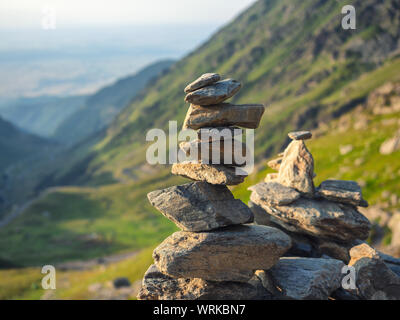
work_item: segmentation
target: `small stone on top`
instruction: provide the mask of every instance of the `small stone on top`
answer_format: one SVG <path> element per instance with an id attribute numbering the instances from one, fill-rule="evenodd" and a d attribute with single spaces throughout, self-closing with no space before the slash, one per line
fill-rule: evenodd
<path id="1" fill-rule="evenodd" d="M 288 133 L 288 136 L 293 140 L 306 140 L 311 138 L 312 137 L 312 133 L 309 131 L 295 131 L 297 132 L 292 132 Z"/>
<path id="2" fill-rule="evenodd" d="M 194 81 L 187 86 L 184 91 L 187 93 L 192 92 L 196 90 L 204 87 L 214 83 L 220 80 L 221 78 L 219 74 L 215 73 L 208 73 L 204 74 Z"/>

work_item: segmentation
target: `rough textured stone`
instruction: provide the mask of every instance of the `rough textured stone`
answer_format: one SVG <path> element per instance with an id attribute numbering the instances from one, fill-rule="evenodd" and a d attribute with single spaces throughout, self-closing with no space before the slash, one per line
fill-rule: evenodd
<path id="1" fill-rule="evenodd" d="M 143 300 L 269 300 L 272 296 L 263 286 L 261 280 L 254 276 L 248 283 L 238 282 L 219 282 L 207 281 L 199 278 L 187 279 L 181 278 L 175 279 L 161 273 L 155 265 L 151 265 L 144 277 L 141 289 L 138 295 L 138 299 Z"/>
<path id="2" fill-rule="evenodd" d="M 254 217 L 254 223 L 258 225 L 271 226 L 273 226 L 271 221 L 271 217 L 263 208 L 249 200 L 248 205 L 248 207 L 252 210 Z"/>
<path id="3" fill-rule="evenodd" d="M 148 194 L 148 198 L 152 205 L 158 209 L 164 215 L 178 225 L 182 230 L 189 231 L 205 231 L 231 225 L 247 223 L 253 221 L 253 215 L 250 209 L 239 199 L 235 199 L 227 187 L 222 185 L 212 185 L 205 182 L 194 182 L 178 186 L 174 186 L 166 189 L 153 191 Z"/>
<path id="4" fill-rule="evenodd" d="M 272 267 L 277 261 L 291 246 L 291 240 L 286 234 L 279 230 L 271 227 L 251 225 L 240 225 L 226 228 L 222 231 L 195 233 L 179 231 L 169 237 L 154 250 L 153 257 L 156 265 L 161 272 L 175 278 L 199 278 L 212 281 L 232 281 L 247 282 L 253 275 L 256 269 L 266 270 Z"/>
<path id="5" fill-rule="evenodd" d="M 221 78 L 219 74 L 215 73 L 208 73 L 204 74 L 194 81 L 187 86 L 183 92 L 188 93 L 204 87 L 214 83 L 220 80 Z"/>
<path id="6" fill-rule="evenodd" d="M 273 169 L 279 171 L 281 163 L 282 163 L 282 159 L 284 158 L 281 157 L 279 158 L 277 158 L 272 160 L 267 163 L 268 166 Z"/>
<path id="7" fill-rule="evenodd" d="M 255 276 L 260 280 L 263 287 L 273 296 L 273 300 L 288 300 L 288 298 L 284 295 L 282 293 L 276 286 L 272 277 L 268 271 L 262 270 L 258 270 L 255 272 Z"/>
<path id="8" fill-rule="evenodd" d="M 262 182 L 248 188 L 252 193 L 250 199 L 255 203 L 259 205 L 286 205 L 291 203 L 300 198 L 300 193 L 293 189 L 276 182 Z"/>
<path id="9" fill-rule="evenodd" d="M 355 268 L 356 289 L 357 295 L 361 296 L 363 299 L 374 300 L 396 300 L 400 299 L 400 279 L 394 272 L 389 269 L 381 259 L 379 253 L 371 247 L 365 243 L 354 247 L 350 251 L 351 261 L 348 263 Z"/>
<path id="10" fill-rule="evenodd" d="M 317 189 L 317 195 L 333 201 L 351 204 L 357 206 L 367 207 L 368 203 L 362 197 L 362 192 L 360 187 L 357 182 L 353 181 L 337 180 L 327 180 L 322 182 L 320 186 Z"/>
<path id="11" fill-rule="evenodd" d="M 252 210 L 254 217 L 254 223 L 258 225 L 263 225 L 273 227 L 281 230 L 287 234 L 291 238 L 292 242 L 292 247 L 283 255 L 289 257 L 293 256 L 306 257 L 321 257 L 321 255 L 314 246 L 314 242 L 310 240 L 308 235 L 301 234 L 292 232 L 285 229 L 280 225 L 272 221 L 273 217 L 269 214 L 260 206 L 254 203 L 250 200 L 248 203 L 249 208 Z"/>
<path id="12" fill-rule="evenodd" d="M 189 93 L 186 95 L 185 100 L 187 102 L 199 105 L 213 105 L 218 104 L 230 98 L 240 90 L 241 86 L 240 82 L 232 79 L 226 79 L 212 84 Z"/>
<path id="13" fill-rule="evenodd" d="M 395 258 L 391 256 L 378 251 L 378 253 L 380 257 L 389 268 L 399 277 L 400 277 L 400 260 L 399 258 Z"/>
<path id="14" fill-rule="evenodd" d="M 341 242 L 324 239 L 307 234 L 290 231 L 286 229 L 277 223 L 276 224 L 276 219 L 260 206 L 254 203 L 250 200 L 248 204 L 249 208 L 252 210 L 254 217 L 254 223 L 273 227 L 280 229 L 292 238 L 292 247 L 286 252 L 284 256 L 312 257 L 319 258 L 326 255 L 334 259 L 340 260 L 347 264 L 350 259 L 349 251 L 359 240 L 348 242 Z M 289 226 L 286 227 L 295 230 Z M 400 268 L 400 261 L 399 266 Z"/>
<path id="15" fill-rule="evenodd" d="M 188 142 L 181 142 L 180 147 L 191 160 L 198 160 L 205 164 L 225 165 L 232 166 L 242 166 L 246 165 L 246 153 L 248 152 L 245 144 L 238 140 L 213 141 L 204 141 L 196 140 Z"/>
<path id="16" fill-rule="evenodd" d="M 214 127 L 216 128 L 211 127 L 205 128 L 200 128 L 197 132 L 198 139 L 204 141 L 226 140 L 231 140 L 235 137 L 239 136 L 243 134 L 243 129 L 242 129 L 238 127 Z M 240 137 L 239 140 L 241 140 Z"/>
<path id="17" fill-rule="evenodd" d="M 271 206 L 261 205 L 269 214 L 273 216 L 273 221 L 289 231 L 308 234 L 316 237 L 320 237 L 340 241 L 349 241 L 357 239 L 367 239 L 370 229 L 370 223 L 367 218 L 357 211 L 354 207 L 347 205 L 326 200 L 313 200 L 301 198 L 290 204 L 285 206 Z"/>
<path id="18" fill-rule="evenodd" d="M 271 173 L 267 174 L 264 180 L 264 182 L 268 182 L 275 181 L 278 177 L 278 173 Z"/>
<path id="19" fill-rule="evenodd" d="M 349 255 L 350 246 L 343 243 L 338 243 L 333 241 L 329 241 L 318 239 L 317 240 L 317 249 L 321 256 L 324 255 L 330 256 L 330 257 L 335 259 L 340 260 L 347 264 L 350 260 L 350 253 Z"/>
<path id="20" fill-rule="evenodd" d="M 314 161 L 303 140 L 293 140 L 285 150 L 283 159 L 279 171 L 277 182 L 278 182 L 286 186 L 294 188 L 299 191 L 306 194 L 313 195 L 314 193 L 313 175 L 314 171 Z"/>
<path id="21" fill-rule="evenodd" d="M 312 133 L 309 131 L 295 131 L 297 132 L 292 132 L 288 133 L 289 138 L 291 138 L 293 140 L 306 140 L 311 138 L 312 137 Z"/>
<path id="22" fill-rule="evenodd" d="M 336 290 L 329 296 L 335 300 L 360 300 L 360 299 L 357 295 L 350 292 L 342 288 L 340 288 Z"/>
<path id="23" fill-rule="evenodd" d="M 332 292 L 339 288 L 341 284 L 343 262 L 335 259 L 308 258 L 286 257 L 280 259 L 278 263 L 268 271 L 272 278 L 274 283 L 282 290 L 282 294 L 288 298 L 300 300 L 326 300 Z"/>
<path id="24" fill-rule="evenodd" d="M 241 170 L 238 168 L 227 167 L 220 165 L 211 165 L 199 163 L 177 163 L 173 164 L 171 172 L 176 175 L 184 176 L 193 180 L 199 181 L 203 181 L 207 182 L 211 184 L 220 185 L 236 185 L 242 183 L 247 176 L 244 171 L 242 175 L 236 175 L 235 170 Z"/>
<path id="25" fill-rule="evenodd" d="M 184 122 L 183 129 L 187 129 L 190 128 L 195 130 L 206 127 L 219 127 L 236 126 L 255 129 L 259 126 L 260 121 L 265 109 L 263 105 L 258 104 L 236 105 L 225 103 L 212 106 L 202 106 L 191 104 Z"/>

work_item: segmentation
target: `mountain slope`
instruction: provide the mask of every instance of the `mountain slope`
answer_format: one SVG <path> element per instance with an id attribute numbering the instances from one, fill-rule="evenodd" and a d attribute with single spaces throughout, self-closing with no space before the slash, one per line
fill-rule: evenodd
<path id="1" fill-rule="evenodd" d="M 0 118 L 0 174 L 8 166 L 25 158 L 25 159 L 44 150 L 52 144 L 47 141 L 39 137 L 29 134 L 18 129 L 11 123 Z"/>
<path id="2" fill-rule="evenodd" d="M 108 130 L 105 139 L 96 147 L 96 155 L 89 165 L 87 174 L 94 176 L 108 170 L 118 175 L 122 168 L 139 168 L 144 159 L 145 132 L 151 128 L 166 128 L 169 120 L 183 121 L 187 108 L 183 101 L 183 87 L 204 72 L 216 72 L 243 81 L 243 88 L 232 101 L 239 103 L 263 103 L 268 107 L 260 127 L 256 133 L 256 155 L 258 159 L 268 156 L 280 149 L 287 141 L 283 132 L 300 128 L 313 128 L 322 122 L 327 122 L 347 112 L 363 101 L 369 92 L 380 85 L 398 69 L 398 59 L 400 44 L 400 10 L 398 1 L 358 0 L 353 3 L 357 11 L 357 30 L 343 30 L 341 26 L 341 9 L 345 1 L 308 0 L 304 1 L 268 1 L 259 1 L 218 32 L 207 42 L 177 63 L 164 75 L 160 77 L 128 107 L 124 109 Z M 372 78 L 361 87 L 351 87 L 352 83 L 380 68 L 384 69 L 380 78 Z"/>
<path id="3" fill-rule="evenodd" d="M 147 84 L 155 77 L 169 67 L 174 62 L 170 60 L 163 60 L 150 65 L 134 75 L 119 80 L 114 84 L 100 90 L 92 96 L 59 98 L 53 97 L 28 98 L 19 100 L 22 104 L 8 104 L 0 106 L 4 111 L 11 112 L 16 122 L 20 121 L 21 126 L 29 127 L 33 130 L 40 130 L 45 135 L 49 135 L 59 140 L 60 144 L 36 156 L 35 161 L 28 161 L 14 165 L 8 172 L 7 188 L 0 189 L 0 197 L 8 199 L 8 207 L 0 207 L 0 216 L 11 209 L 12 205 L 22 206 L 40 194 L 45 188 L 54 186 L 75 184 L 89 181 L 84 173 L 87 164 L 94 156 L 89 150 L 102 138 L 104 133 L 100 132 L 106 124 L 112 121 L 118 111 L 125 106 Z M 107 173 L 103 176 L 98 176 L 97 180 L 110 182 L 115 180 Z M 54 125 L 59 125 L 60 121 L 64 121 L 58 129 L 56 135 L 49 134 L 55 129 Z M 81 102 L 85 107 L 76 110 Z M 72 115 L 67 120 L 63 120 L 68 114 Z M 90 184 L 98 184 L 91 179 Z M 70 112 L 73 108 L 76 112 Z"/>
<path id="4" fill-rule="evenodd" d="M 53 134 L 54 139 L 71 145 L 86 137 L 97 132 L 107 126 L 122 109 L 156 76 L 168 68 L 175 61 L 171 60 L 167 60 L 157 62 L 143 69 L 136 74 L 119 80 L 115 83 L 100 90 L 87 98 L 84 105 L 76 112 L 72 114 L 60 124 Z"/>
<path id="5" fill-rule="evenodd" d="M 10 174 L 11 168 L 16 166 L 20 163 L 25 163 L 25 165 L 35 160 L 33 159 L 41 154 L 48 152 L 48 150 L 56 148 L 54 144 L 44 139 L 27 133 L 20 130 L 13 125 L 11 123 L 0 118 L 0 214 L 2 209 L 9 205 L 11 201 L 5 194 L 5 193 L 8 188 L 13 175 Z"/>
<path id="6" fill-rule="evenodd" d="M 78 110 L 85 102 L 86 96 L 57 97 L 47 96 L 41 96 L 43 97 L 26 98 L 22 98 L 6 103 L 2 108 L 0 105 L 0 114 L 6 119 L 24 130 L 43 137 L 51 137 L 59 125 L 72 114 Z"/>
<path id="7" fill-rule="evenodd" d="M 365 104 L 371 92 L 387 82 L 400 81 L 399 33 L 400 9 L 397 1 L 359 0 L 353 3 L 357 10 L 357 30 L 341 30 L 341 7 L 347 3 L 343 1 L 308 0 L 304 1 L 259 1 L 212 37 L 207 42 L 159 76 L 124 109 L 107 129 L 87 143 L 90 152 L 72 160 L 73 152 L 61 161 L 68 169 L 58 170 L 45 186 L 57 184 L 57 180 L 94 187 L 89 194 L 84 187 L 75 188 L 73 197 L 77 200 L 70 209 L 73 214 L 70 220 L 65 207 L 71 203 L 71 192 L 66 189 L 58 190 L 58 195 L 48 194 L 35 205 L 30 206 L 22 215 L 0 231 L 0 258 L 17 262 L 22 265 L 45 262 L 49 259 L 59 260 L 81 258 L 102 252 L 156 244 L 160 236 L 172 230 L 171 223 L 148 204 L 145 194 L 149 191 L 184 182 L 188 180 L 170 175 L 168 168 L 152 167 L 145 162 L 145 133 L 151 128 L 166 128 L 169 120 L 183 121 L 187 108 L 183 101 L 185 85 L 205 72 L 218 72 L 242 81 L 244 86 L 233 101 L 240 103 L 265 103 L 267 108 L 260 127 L 256 131 L 256 154 L 259 164 L 279 150 L 287 143 L 287 131 L 328 127 L 346 116 L 357 117 L 358 106 Z M 396 170 L 399 159 L 399 152 L 383 158 L 379 156 L 378 144 L 392 136 L 392 126 L 381 132 L 379 116 L 370 114 L 371 130 L 340 132 L 334 130 L 322 131 L 320 140 L 316 137 L 309 143 L 316 159 L 318 180 L 334 176 L 341 178 L 362 179 L 363 170 L 356 170 L 355 158 L 338 155 L 337 144 L 354 140 L 354 157 L 365 157 L 365 171 L 374 171 L 374 161 L 381 161 L 379 169 L 391 162 L 395 164 L 386 167 Z M 367 176 L 365 190 L 367 199 L 373 204 L 381 201 L 381 184 L 387 185 L 392 193 L 399 175 L 384 174 Z M 248 178 L 246 184 L 261 180 L 266 174 L 263 166 L 262 171 Z M 247 201 L 248 194 L 244 186 L 235 189 L 235 195 Z M 88 245 L 87 240 L 93 232 L 101 237 L 98 243 Z M 73 244 L 60 255 L 58 242 Z M 338 175 L 340 167 L 344 165 L 351 169 Z M 363 140 L 370 142 L 370 147 L 362 146 Z M 147 235 L 145 242 L 139 233 Z M 45 212 L 50 212 L 50 218 L 46 218 Z M 47 243 L 45 252 L 40 248 Z"/>

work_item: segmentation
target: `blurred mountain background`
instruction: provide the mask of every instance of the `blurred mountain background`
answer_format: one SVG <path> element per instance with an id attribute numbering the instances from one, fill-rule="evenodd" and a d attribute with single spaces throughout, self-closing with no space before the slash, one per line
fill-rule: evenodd
<path id="1" fill-rule="evenodd" d="M 151 249 L 176 229 L 175 225 L 162 217 L 147 201 L 146 194 L 150 191 L 188 181 L 182 178 L 171 176 L 168 166 L 150 166 L 145 159 L 146 148 L 145 133 L 152 128 L 168 129 L 168 120 L 183 121 L 188 106 L 183 102 L 183 87 L 205 72 L 215 72 L 240 80 L 244 86 L 232 101 L 236 103 L 263 103 L 268 107 L 256 134 L 256 171 L 241 185 L 232 189 L 235 196 L 247 202 L 250 194 L 247 187 L 263 179 L 269 171 L 265 163 L 288 144 L 287 132 L 300 129 L 312 130 L 315 137 L 307 144 L 315 157 L 316 185 L 329 178 L 356 180 L 363 188 L 364 196 L 372 206 L 363 213 L 375 224 L 369 241 L 382 250 L 394 255 L 400 255 L 400 212 L 400 5 L 396 0 L 360 0 L 352 2 L 357 14 L 357 30 L 344 30 L 341 25 L 343 1 L 315 0 L 294 1 L 259 0 L 182 58 L 158 61 L 130 76 L 122 77 L 90 94 L 75 91 L 71 95 L 51 97 L 41 95 L 27 98 L 4 98 L 0 108 L 0 132 L 6 132 L 0 138 L 0 257 L 0 276 L 11 280 L 0 284 L 0 298 L 43 298 L 43 290 L 31 283 L 40 283 L 41 276 L 34 267 L 48 264 L 61 265 L 63 284 L 51 298 L 104 298 L 95 295 L 102 291 L 109 298 L 113 291 L 109 281 L 118 276 L 127 277 L 136 286 L 151 260 Z M 71 261 L 86 261 L 94 258 L 101 266 L 96 269 L 88 269 L 83 262 L 73 268 L 64 265 Z M 103 260 L 117 254 L 127 254 L 126 259 Z M 12 268 L 24 268 L 24 277 Z"/>

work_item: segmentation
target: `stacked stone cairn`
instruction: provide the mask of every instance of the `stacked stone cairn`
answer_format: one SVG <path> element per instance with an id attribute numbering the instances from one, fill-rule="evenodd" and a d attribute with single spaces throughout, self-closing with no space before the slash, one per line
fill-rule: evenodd
<path id="1" fill-rule="evenodd" d="M 268 162 L 268 166 L 277 171 L 266 176 L 265 181 L 249 188 L 251 195 L 249 205 L 254 214 L 256 224 L 279 228 L 292 238 L 292 246 L 272 269 L 267 272 L 268 282 L 273 283 L 281 289 L 281 293 L 285 298 L 302 299 L 327 299 L 328 297 L 338 299 L 400 299 L 400 285 L 399 270 L 394 259 L 378 252 L 366 243 L 371 227 L 369 220 L 358 211 L 356 207 L 367 207 L 368 203 L 363 199 L 361 189 L 357 182 L 340 180 L 325 180 L 316 189 L 313 180 L 315 176 L 313 157 L 305 145 L 305 141 L 313 136 L 308 130 L 288 133 L 292 140 L 283 153 L 279 154 L 277 158 Z M 355 288 L 349 285 L 342 286 L 344 278 L 350 270 L 342 267 L 346 264 L 355 268 Z"/>
<path id="2" fill-rule="evenodd" d="M 362 197 L 360 188 L 355 182 L 331 180 L 324 181 L 318 188 L 314 187 L 314 162 L 311 154 L 306 147 L 304 140 L 311 138 L 311 132 L 290 132 L 291 142 L 283 154 L 268 164 L 279 173 L 267 175 L 265 181 L 249 188 L 252 192 L 249 207 L 239 200 L 234 198 L 227 186 L 241 184 L 246 176 L 237 172 L 240 163 L 226 161 L 224 155 L 228 152 L 234 154 L 237 150 L 225 147 L 232 144 L 229 139 L 217 146 L 220 163 L 214 164 L 208 151 L 193 161 L 173 164 L 172 173 L 195 181 L 190 183 L 150 192 L 148 198 L 151 204 L 181 229 L 164 240 L 153 252 L 154 261 L 145 274 L 138 298 L 142 300 L 178 300 L 217 299 L 221 300 L 320 299 L 383 299 L 400 298 L 400 280 L 394 271 L 400 271 L 400 266 L 394 258 L 383 255 L 367 245 L 364 241 L 369 235 L 370 223 L 356 208 L 369 205 Z M 193 149 L 209 148 L 212 141 L 222 137 L 209 135 L 204 139 L 203 132 L 227 129 L 233 133 L 239 127 L 256 129 L 264 112 L 264 105 L 236 105 L 224 102 L 240 90 L 241 84 L 233 79 L 221 80 L 219 74 L 207 73 L 185 87 L 186 96 L 185 101 L 191 103 L 182 128 L 197 130 L 197 139 L 181 144 L 181 148 L 186 155 Z M 343 289 L 343 269 L 346 263 L 356 269 L 356 288 Z"/>
<path id="3" fill-rule="evenodd" d="M 204 157 L 197 162 L 175 163 L 172 168 L 172 173 L 196 180 L 193 182 L 149 193 L 148 198 L 152 205 L 179 227 L 182 231 L 176 232 L 162 242 L 153 252 L 154 263 L 146 272 L 138 298 L 159 300 L 170 299 L 269 299 L 271 294 L 263 287 L 262 282 L 255 274 L 255 270 L 268 270 L 277 263 L 279 259 L 291 246 L 291 238 L 277 228 L 265 226 L 250 225 L 254 218 L 252 211 L 241 200 L 235 199 L 227 185 L 236 185 L 243 182 L 245 175 L 237 175 L 235 164 L 225 162 L 223 142 L 221 145 L 220 164 L 203 163 Z M 238 126 L 245 128 L 257 128 L 264 112 L 264 106 L 251 104 L 245 105 L 236 105 L 223 102 L 239 91 L 241 84 L 233 79 L 220 80 L 219 74 L 205 74 L 185 88 L 186 101 L 191 103 L 183 127 L 201 131 L 210 128 L 234 130 Z M 200 148 L 212 141 L 213 137 L 205 141 L 199 140 L 188 142 Z M 185 149 L 185 144 L 180 147 Z"/>

